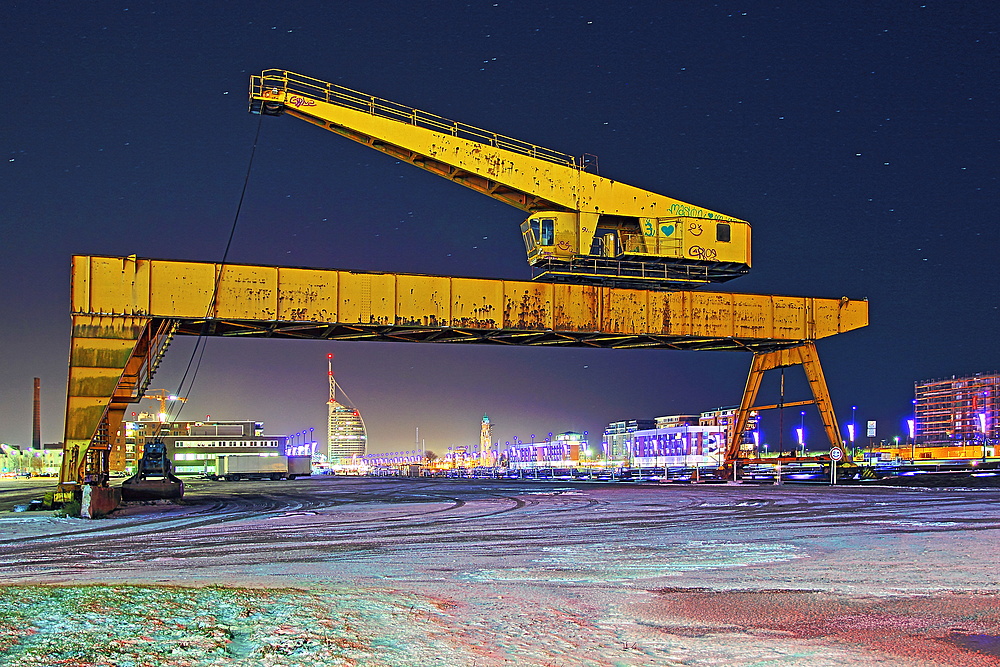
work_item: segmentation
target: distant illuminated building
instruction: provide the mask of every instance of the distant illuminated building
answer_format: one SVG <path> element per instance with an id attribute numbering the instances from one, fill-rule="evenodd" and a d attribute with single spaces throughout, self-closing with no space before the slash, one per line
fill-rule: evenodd
<path id="1" fill-rule="evenodd" d="M 123 421 L 119 439 L 124 447 L 125 455 L 122 468 L 110 468 L 115 472 L 133 473 L 142 454 L 145 444 L 152 441 L 164 442 L 175 471 L 178 475 L 215 473 L 219 455 L 245 455 L 276 456 L 282 454 L 292 454 L 288 451 L 290 435 L 264 435 L 263 422 L 255 421 L 175 421 L 171 419 L 161 422 L 160 413 L 134 413 L 133 421 Z"/>
<path id="2" fill-rule="evenodd" d="M 700 421 L 700 415 L 672 415 L 657 417 L 654 419 L 656 429 L 674 428 L 684 426 L 698 426 Z"/>
<path id="3" fill-rule="evenodd" d="M 726 426 L 711 424 L 695 426 L 685 424 L 677 426 L 636 431 L 630 434 L 626 444 L 628 451 L 627 459 L 630 464 L 638 467 L 649 466 L 690 466 L 719 465 L 725 455 L 725 442 Z"/>
<path id="4" fill-rule="evenodd" d="M 699 455 L 709 451 L 725 450 L 727 446 L 728 427 L 736 418 L 737 407 L 721 407 L 698 414 L 684 414 L 661 416 L 651 420 L 640 419 L 611 422 L 605 430 L 602 443 L 604 457 L 610 461 L 623 461 L 632 458 L 646 458 L 668 451 L 673 455 L 680 455 L 681 434 L 703 434 L 690 439 L 685 435 L 683 452 L 693 452 Z M 741 452 L 752 453 L 756 451 L 752 433 L 757 427 L 758 417 L 757 412 L 751 412 L 741 442 Z"/>
<path id="5" fill-rule="evenodd" d="M 626 457 L 628 450 L 627 441 L 630 436 L 637 431 L 655 428 L 657 424 L 652 420 L 638 419 L 640 420 L 623 420 L 610 423 L 604 432 L 602 442 L 604 457 L 610 460 L 620 460 Z"/>
<path id="6" fill-rule="evenodd" d="M 587 432 L 579 433 L 570 431 L 554 435 L 550 434 L 544 441 L 527 443 L 517 441 L 507 448 L 504 454 L 510 468 L 522 469 L 539 468 L 569 468 L 577 466 L 582 454 L 586 458 L 588 449 Z"/>
<path id="7" fill-rule="evenodd" d="M 995 445 L 1000 436 L 1000 373 L 993 372 L 961 377 L 927 380 L 915 383 L 914 416 L 915 426 L 913 435 L 917 444 L 929 446 L 940 446 L 957 444 Z"/>
<path id="8" fill-rule="evenodd" d="M 721 445 L 723 449 L 728 449 L 728 427 L 735 424 L 737 417 L 737 406 L 732 406 L 718 408 L 700 413 L 698 425 L 706 427 L 723 427 Z M 740 449 L 741 455 L 750 455 L 755 454 L 756 446 L 752 433 L 757 429 L 759 418 L 757 411 L 751 411 L 748 420 L 740 440 Z"/>
<path id="9" fill-rule="evenodd" d="M 482 418 L 481 431 L 481 435 L 479 451 L 481 457 L 487 465 L 492 465 L 492 457 L 495 455 L 493 451 L 493 425 L 488 417 L 485 413 Z"/>
<path id="10" fill-rule="evenodd" d="M 337 400 L 337 386 L 332 369 L 332 354 L 328 354 L 329 397 L 328 404 L 328 446 L 327 455 L 330 463 L 345 462 L 355 457 L 362 457 L 366 455 L 367 439 L 366 429 L 359 411 L 350 404 L 350 400 L 341 388 L 341 392 L 346 400 L 346 404 Z"/>

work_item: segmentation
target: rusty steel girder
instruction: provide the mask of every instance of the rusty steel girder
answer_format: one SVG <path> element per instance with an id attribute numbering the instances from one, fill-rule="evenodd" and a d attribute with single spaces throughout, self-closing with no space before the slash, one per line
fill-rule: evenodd
<path id="1" fill-rule="evenodd" d="M 390 340 L 627 348 L 642 347 L 766 351 L 795 346 L 867 325 L 868 301 L 699 291 L 655 291 L 540 282 L 247 265 L 239 265 L 79 255 L 73 259 L 73 314 L 179 320 L 178 334 L 297 338 Z"/>
<path id="2" fill-rule="evenodd" d="M 654 291 L 523 281 L 194 262 L 85 255 L 73 257 L 72 281 L 73 334 L 61 489 L 107 481 L 107 442 L 119 427 L 126 404 L 139 400 L 173 334 L 331 340 L 366 340 L 614 348 L 656 348 L 686 350 L 746 350 L 758 355 L 811 345 L 813 341 L 868 325 L 867 301 L 700 291 Z M 821 373 L 812 391 L 826 393 Z"/>

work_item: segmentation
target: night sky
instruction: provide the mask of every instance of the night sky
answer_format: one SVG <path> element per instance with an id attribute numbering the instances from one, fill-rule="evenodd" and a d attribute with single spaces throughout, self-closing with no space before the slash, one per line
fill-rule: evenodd
<path id="1" fill-rule="evenodd" d="M 868 328 L 821 341 L 818 348 L 840 420 L 879 420 L 879 437 L 900 434 L 917 380 L 1000 369 L 998 186 L 998 13 L 996 2 L 831 1 L 827 2 L 295 2 L 5 2 L 0 12 L 5 111 L 0 129 L 4 158 L 0 164 L 0 442 L 30 443 L 33 376 L 42 378 L 43 441 L 62 440 L 69 337 L 69 266 L 73 253 L 221 261 L 240 199 L 258 126 L 260 134 L 229 262 L 521 279 L 530 277 L 518 228 L 524 213 L 291 117 L 259 117 L 247 113 L 248 76 L 267 68 L 288 69 L 571 154 L 597 154 L 601 174 L 749 221 L 753 224 L 754 265 L 750 274 L 722 287 L 730 291 L 870 299 Z M 489 413 L 500 441 L 587 429 L 594 441 L 610 420 L 688 413 L 739 403 L 750 354 L 211 339 L 181 418 L 262 419 L 269 434 L 325 427 L 326 353 L 335 353 L 335 374 L 366 419 L 370 452 L 413 449 L 417 427 L 429 450 L 478 441 L 480 417 Z M 178 338 L 151 386 L 176 391 L 196 339 Z M 787 400 L 806 398 L 799 371 L 788 372 Z M 776 414 L 763 424 L 765 440 L 778 441 Z M 811 410 L 806 427 L 819 448 L 818 421 Z M 800 416 L 785 414 L 785 443 Z M 763 401 L 775 392 L 771 377 Z"/>

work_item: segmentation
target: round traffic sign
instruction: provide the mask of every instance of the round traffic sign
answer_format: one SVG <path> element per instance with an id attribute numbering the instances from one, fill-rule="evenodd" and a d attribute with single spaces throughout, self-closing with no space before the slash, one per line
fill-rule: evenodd
<path id="1" fill-rule="evenodd" d="M 837 447 L 833 447 L 830 451 L 830 456 L 832 460 L 836 461 L 840 461 L 844 456 L 844 452 L 841 448 Z"/>

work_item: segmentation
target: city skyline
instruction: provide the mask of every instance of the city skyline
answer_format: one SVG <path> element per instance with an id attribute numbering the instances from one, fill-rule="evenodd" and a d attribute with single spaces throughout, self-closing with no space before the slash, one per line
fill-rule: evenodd
<path id="1" fill-rule="evenodd" d="M 335 16 L 307 1 L 229 11 L 182 2 L 166 7 L 150 2 L 66 8 L 57 14 L 32 4 L 4 8 L 12 31 L 0 49 L 17 84 L 7 125 L 0 220 L 0 310 L 7 316 L 0 369 L 0 441 L 31 442 L 33 377 L 41 377 L 43 442 L 61 441 L 69 334 L 69 259 L 75 253 L 221 261 L 246 182 L 228 262 L 520 279 L 529 277 L 519 232 L 521 212 L 291 118 L 263 118 L 246 113 L 247 77 L 269 67 L 284 67 L 571 154 L 596 153 L 602 174 L 750 221 L 754 234 L 753 270 L 724 291 L 870 299 L 870 326 L 818 342 L 818 349 L 842 429 L 852 411 L 900 434 L 918 380 L 998 370 L 1000 359 L 992 343 L 1000 326 L 996 256 L 1000 233 L 986 214 L 998 204 L 997 171 L 991 143 L 998 117 L 996 13 L 991 3 L 853 3 L 804 7 L 635 3 L 629 13 L 602 3 L 400 6 L 385 14 L 364 6 L 346 6 Z M 329 352 L 367 423 L 371 451 L 399 451 L 418 427 L 429 449 L 478 440 L 480 415 L 489 413 L 502 440 L 543 430 L 599 433 L 611 421 L 698 412 L 739 402 L 750 361 L 750 354 L 443 346 L 422 344 L 208 339 L 193 376 L 194 338 L 177 338 L 151 385 L 176 390 L 184 377 L 195 380 L 180 415 L 261 420 L 276 433 L 325 423 L 324 382 L 315 365 Z M 789 398 L 805 398 L 805 381 L 789 372 Z"/>
<path id="2" fill-rule="evenodd" d="M 686 413 L 682 412 L 632 416 L 610 422 L 599 431 L 577 431 L 572 429 L 555 431 L 546 430 L 545 425 L 531 433 L 532 429 L 514 427 L 502 437 L 492 439 L 494 445 L 514 445 L 518 439 L 524 442 L 541 441 L 554 434 L 581 433 L 591 445 L 599 444 L 605 434 L 605 428 L 615 422 L 636 420 L 652 422 L 663 418 L 693 416 L 700 417 L 736 406 L 720 405 Z M 813 451 L 823 451 L 827 445 L 825 435 L 804 428 L 805 412 L 797 408 L 787 408 L 783 429 L 775 428 L 776 414 L 772 412 L 769 429 L 762 426 L 748 427 L 758 431 L 759 446 L 786 446 L 792 444 L 801 427 Z M 859 417 L 857 406 L 852 406 L 851 414 L 839 421 L 840 431 L 846 444 L 852 435 L 850 424 L 854 425 L 853 433 L 859 442 L 871 440 L 876 444 L 896 439 L 906 441 L 909 421 L 914 417 L 912 410 L 902 418 L 899 424 L 880 424 L 877 437 L 870 439 L 865 435 L 867 422 L 863 412 Z M 483 435 L 481 426 L 488 417 L 484 415 L 477 423 L 480 427 L 478 442 L 471 437 L 466 441 L 437 442 L 430 446 L 419 438 L 419 424 L 415 426 L 415 438 L 409 443 L 397 442 L 392 446 L 386 445 L 370 453 L 400 453 L 422 448 L 429 450 L 457 447 L 467 447 L 471 450 L 481 447 Z M 313 426 L 287 434 L 277 431 L 268 431 L 266 424 L 263 430 L 273 435 L 281 433 L 292 439 L 297 438 L 307 440 L 320 437 Z M 214 417 L 210 413 L 205 415 L 205 421 L 245 421 L 244 417 Z M 995 373 L 978 373 L 968 376 L 951 376 L 951 379 L 965 380 L 996 375 Z M 181 421 L 181 410 L 168 410 L 167 421 Z M 344 406 L 338 401 L 337 406 L 356 415 L 361 411 L 357 408 Z M 928 378 L 917 382 L 918 386 L 928 382 L 945 381 L 949 378 Z M 157 417 L 154 413 L 136 412 L 132 416 L 151 418 Z M 168 401 L 168 405 L 182 409 L 184 403 Z M 185 414 L 182 421 L 197 420 L 196 416 Z M 492 435 L 496 422 L 491 419 L 487 422 Z M 753 424 L 763 422 L 764 418 L 754 417 Z M 333 428 L 332 417 L 328 411 L 329 428 Z M 14 445 L 27 447 L 26 443 L 7 442 Z M 328 408 L 333 403 L 332 399 L 327 402 Z M 915 404 L 918 399 L 912 399 L 910 404 Z"/>

